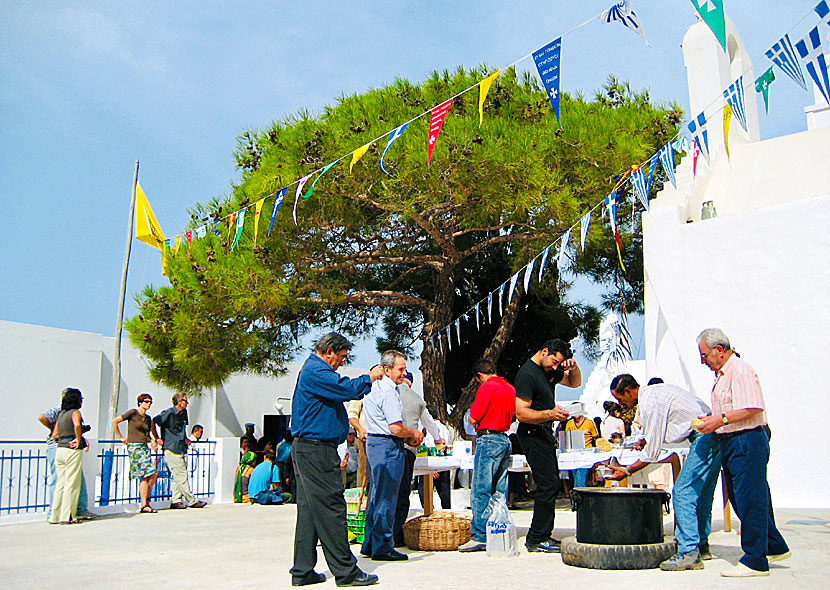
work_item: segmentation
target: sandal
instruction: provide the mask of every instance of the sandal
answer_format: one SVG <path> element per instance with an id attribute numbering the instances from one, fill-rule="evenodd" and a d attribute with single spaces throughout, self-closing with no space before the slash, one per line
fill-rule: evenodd
<path id="1" fill-rule="evenodd" d="M 77 519 L 72 519 L 67 521 L 63 521 L 59 522 L 59 524 L 64 525 L 79 524 L 83 521 Z"/>
<path id="2" fill-rule="evenodd" d="M 140 513 L 156 513 L 159 512 L 151 507 L 151 506 L 147 505 L 140 509 Z"/>

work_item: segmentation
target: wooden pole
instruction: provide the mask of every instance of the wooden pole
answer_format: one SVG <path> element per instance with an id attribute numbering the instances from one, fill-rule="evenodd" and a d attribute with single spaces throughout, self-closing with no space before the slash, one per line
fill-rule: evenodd
<path id="1" fill-rule="evenodd" d="M 121 339 L 128 270 L 133 234 L 137 189 L 137 179 L 140 162 L 136 159 L 134 177 L 132 187 L 132 193 L 126 245 L 121 280 L 121 286 L 115 335 L 115 347 L 113 361 L 112 385 L 108 415 L 108 423 L 106 440 L 112 440 L 114 433 L 110 422 L 115 418 L 118 406 L 120 387 L 121 363 L 120 359 L 121 347 Z"/>

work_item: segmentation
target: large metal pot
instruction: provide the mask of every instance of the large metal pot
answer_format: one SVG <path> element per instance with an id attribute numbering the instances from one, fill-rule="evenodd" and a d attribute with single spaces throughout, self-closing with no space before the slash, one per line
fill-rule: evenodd
<path id="1" fill-rule="evenodd" d="M 577 512 L 577 525 L 576 540 L 580 543 L 611 545 L 631 545 L 663 543 L 663 506 L 668 512 L 670 495 L 662 490 L 625 488 L 576 488 L 570 494 L 572 509 Z"/>

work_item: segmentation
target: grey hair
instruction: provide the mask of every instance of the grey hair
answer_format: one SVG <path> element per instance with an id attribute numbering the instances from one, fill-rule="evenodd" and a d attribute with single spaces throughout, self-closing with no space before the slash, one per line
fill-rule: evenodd
<path id="1" fill-rule="evenodd" d="M 731 350 L 730 342 L 724 331 L 719 328 L 710 328 L 702 331 L 697 338 L 698 343 L 702 341 L 711 349 L 713 349 L 719 345 L 725 350 Z"/>
<path id="2" fill-rule="evenodd" d="M 381 366 L 390 368 L 394 367 L 395 362 L 397 358 L 405 358 L 404 354 L 396 350 L 387 350 L 381 355 L 380 364 Z"/>
<path id="3" fill-rule="evenodd" d="M 316 343 L 315 346 L 316 351 L 320 353 L 324 353 L 331 349 L 336 353 L 345 350 L 352 350 L 353 345 L 350 341 L 340 334 L 335 332 L 330 332 L 321 337 Z"/>
<path id="4" fill-rule="evenodd" d="M 178 392 L 174 394 L 173 393 L 172 400 L 173 405 L 176 405 L 184 399 L 187 395 L 187 394 L 182 392 Z"/>

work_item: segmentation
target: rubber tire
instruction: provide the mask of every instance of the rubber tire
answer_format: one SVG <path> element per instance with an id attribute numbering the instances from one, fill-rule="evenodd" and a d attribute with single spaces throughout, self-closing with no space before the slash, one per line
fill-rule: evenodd
<path id="1" fill-rule="evenodd" d="M 565 538 L 561 541 L 561 554 L 563 563 L 573 566 L 593 569 L 616 570 L 650 569 L 657 568 L 661 562 L 676 554 L 676 542 L 673 536 L 666 536 L 663 543 L 632 545 L 607 545 L 580 543 L 573 536 Z"/>

